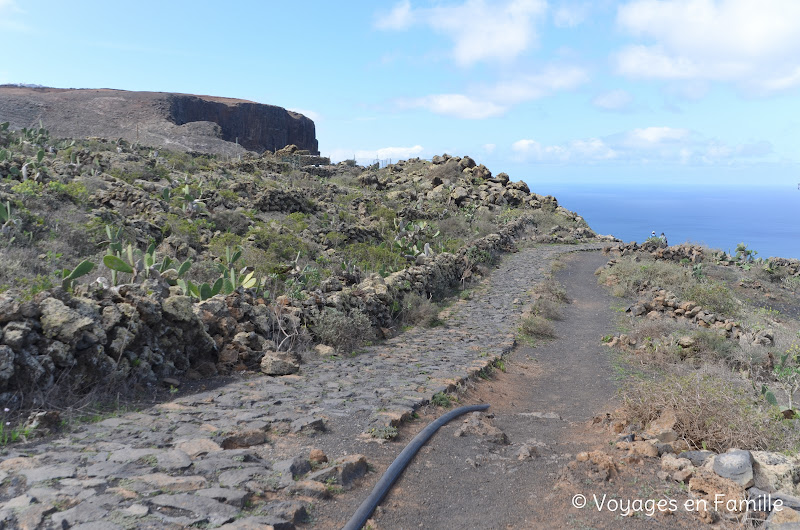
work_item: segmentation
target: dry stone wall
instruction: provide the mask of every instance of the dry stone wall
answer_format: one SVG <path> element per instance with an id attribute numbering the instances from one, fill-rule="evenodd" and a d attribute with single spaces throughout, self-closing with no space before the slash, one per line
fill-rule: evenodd
<path id="1" fill-rule="evenodd" d="M 41 404 L 59 395 L 82 394 L 102 384 L 118 388 L 155 385 L 166 377 L 180 375 L 195 379 L 257 367 L 265 356 L 299 347 L 311 340 L 306 329 L 327 306 L 348 313 L 360 310 L 369 318 L 378 333 L 391 334 L 392 307 L 410 293 L 442 293 L 457 285 L 475 265 L 472 255 L 494 255 L 512 248 L 516 237 L 530 225 L 530 219 L 521 218 L 496 233 L 477 240 L 454 254 L 446 253 L 419 259 L 417 264 L 383 278 L 375 274 L 353 287 L 332 286 L 326 291 L 309 292 L 303 301 L 282 297 L 270 302 L 243 290 L 197 303 L 157 277 L 135 284 L 103 289 L 99 287 L 83 296 L 74 296 L 60 289 L 39 293 L 31 300 L 23 301 L 12 291 L 0 294 L 0 406 L 14 408 Z M 298 356 L 290 354 L 284 361 L 290 365 L 298 362 Z"/>

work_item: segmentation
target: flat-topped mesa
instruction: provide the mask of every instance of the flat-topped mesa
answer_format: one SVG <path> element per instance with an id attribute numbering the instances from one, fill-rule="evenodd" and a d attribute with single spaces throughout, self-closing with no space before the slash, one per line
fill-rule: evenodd
<path id="1" fill-rule="evenodd" d="M 202 121 L 214 122 L 221 127 L 222 138 L 227 141 L 237 143 L 248 150 L 257 152 L 274 151 L 293 144 L 315 155 L 319 154 L 314 122 L 301 114 L 275 106 L 251 102 L 177 94 L 169 94 L 167 98 L 169 105 L 169 118 L 177 125 Z"/>
<path id="2" fill-rule="evenodd" d="M 318 155 L 318 145 L 313 121 L 302 115 L 280 107 L 236 99 L 160 92 L 136 92 L 106 89 L 65 89 L 0 86 L 0 122 L 9 121 L 14 129 L 37 126 L 40 120 L 54 137 L 101 137 L 111 139 L 122 138 L 130 142 L 181 150 L 230 155 L 240 154 L 246 151 L 264 152 L 277 150 L 291 144 Z"/>

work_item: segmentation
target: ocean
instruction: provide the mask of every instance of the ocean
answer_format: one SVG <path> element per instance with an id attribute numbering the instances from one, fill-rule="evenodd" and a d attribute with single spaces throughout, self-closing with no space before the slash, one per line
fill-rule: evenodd
<path id="1" fill-rule="evenodd" d="M 596 233 L 613 235 L 627 242 L 632 241 L 643 242 L 654 231 L 658 234 L 665 233 L 670 245 L 687 242 L 698 243 L 732 253 L 741 241 L 749 248 L 758 252 L 757 257 L 782 257 L 800 259 L 800 190 L 794 187 L 710 187 L 694 186 L 681 189 L 657 187 L 610 185 L 606 187 L 539 183 L 530 187 L 536 193 L 554 195 L 562 206 L 583 216 Z"/>

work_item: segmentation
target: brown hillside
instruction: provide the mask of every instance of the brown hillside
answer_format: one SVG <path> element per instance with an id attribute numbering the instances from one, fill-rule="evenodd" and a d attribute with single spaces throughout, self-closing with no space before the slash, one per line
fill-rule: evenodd
<path id="1" fill-rule="evenodd" d="M 53 136 L 77 138 L 85 137 L 122 138 L 129 141 L 181 150 L 231 155 L 240 154 L 246 150 L 258 152 L 273 151 L 292 143 L 317 155 L 318 149 L 313 120 L 280 107 L 236 99 L 158 92 L 135 92 L 107 89 L 67 89 L 0 86 L 0 122 L 9 121 L 14 129 L 37 126 L 40 120 Z"/>

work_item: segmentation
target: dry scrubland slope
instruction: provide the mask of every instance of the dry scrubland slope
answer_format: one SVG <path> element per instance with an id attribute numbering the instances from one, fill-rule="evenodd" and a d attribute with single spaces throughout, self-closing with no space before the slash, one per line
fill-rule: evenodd
<path id="1" fill-rule="evenodd" d="M 431 162 L 413 159 L 382 168 L 337 164 L 293 147 L 262 155 L 246 153 L 236 159 L 146 147 L 124 141 L 54 139 L 43 127 L 18 131 L 5 127 L 0 134 L 0 200 L 4 217 L 0 248 L 0 403 L 11 408 L 76 399 L 101 381 L 116 390 L 127 387 L 144 388 L 167 376 L 204 377 L 257 367 L 275 376 L 298 370 L 299 353 L 314 342 L 324 342 L 341 351 L 398 332 L 415 308 L 483 274 L 496 254 L 511 247 L 514 234 L 532 227 L 542 242 L 571 242 L 595 237 L 581 217 L 558 206 L 556 199 L 531 193 L 526 184 L 491 172 L 468 157 L 437 157 Z"/>
<path id="2" fill-rule="evenodd" d="M 662 248 L 653 241 L 640 246 L 633 244 L 612 246 L 607 249 L 614 257 L 598 272 L 600 281 L 610 286 L 615 294 L 629 300 L 628 315 L 621 323 L 621 334 L 607 337 L 609 344 L 626 352 L 623 358 L 633 363 L 635 378 L 625 393 L 625 413 L 629 421 L 643 426 L 673 411 L 677 416 L 676 433 L 695 448 L 723 451 L 732 448 L 761 450 L 766 448 L 796 452 L 798 448 L 797 392 L 800 388 L 800 261 L 786 259 L 754 260 L 751 252 L 742 244 L 734 256 L 706 248 L 689 245 Z"/>

